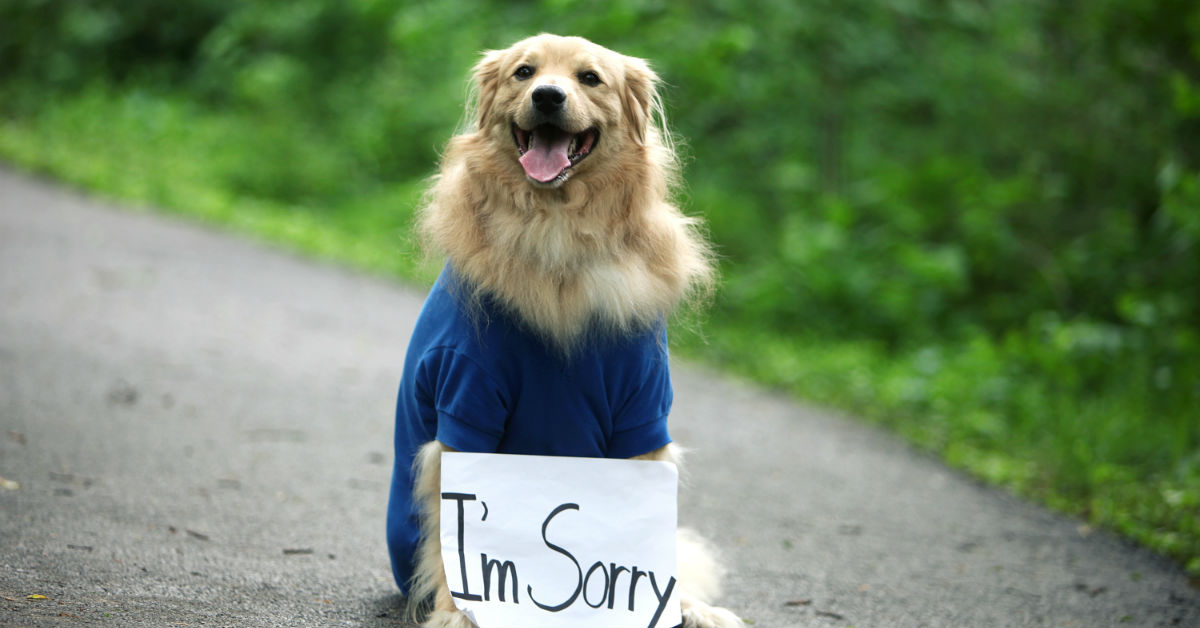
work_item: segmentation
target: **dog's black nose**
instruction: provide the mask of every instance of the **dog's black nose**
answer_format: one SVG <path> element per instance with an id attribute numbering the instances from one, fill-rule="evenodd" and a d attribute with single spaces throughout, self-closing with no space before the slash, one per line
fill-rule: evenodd
<path id="1" fill-rule="evenodd" d="M 561 88 L 557 86 L 548 84 L 536 87 L 532 93 L 532 100 L 534 107 L 544 114 L 549 114 L 557 112 L 563 108 L 566 97 L 566 92 Z"/>

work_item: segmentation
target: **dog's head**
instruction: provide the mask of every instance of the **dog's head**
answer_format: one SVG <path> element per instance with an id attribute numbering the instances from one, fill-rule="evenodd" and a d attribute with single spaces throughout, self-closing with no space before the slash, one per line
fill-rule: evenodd
<path id="1" fill-rule="evenodd" d="M 616 168 L 629 161 L 620 156 L 645 148 L 654 128 L 656 112 L 661 117 L 661 105 L 655 89 L 659 79 L 643 60 L 622 55 L 580 38 L 543 34 L 520 41 L 507 49 L 488 52 L 474 69 L 477 131 L 511 154 L 512 166 L 521 170 L 532 185 L 552 188 L 561 186 L 574 176 L 583 176 L 589 170 Z"/>

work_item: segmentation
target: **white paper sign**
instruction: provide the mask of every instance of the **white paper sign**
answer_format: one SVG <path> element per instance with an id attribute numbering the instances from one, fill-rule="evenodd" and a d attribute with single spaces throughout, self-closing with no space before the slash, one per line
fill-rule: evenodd
<path id="1" fill-rule="evenodd" d="M 681 623 L 675 552 L 678 472 L 673 464 L 665 462 L 490 454 L 446 453 L 442 455 L 441 546 L 448 584 L 457 606 L 481 628 L 569 626 L 607 628 L 673 627 Z"/>

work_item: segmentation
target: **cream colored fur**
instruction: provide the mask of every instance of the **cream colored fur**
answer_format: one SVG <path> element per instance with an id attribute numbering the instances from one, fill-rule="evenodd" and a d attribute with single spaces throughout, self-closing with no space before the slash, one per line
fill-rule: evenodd
<path id="1" fill-rule="evenodd" d="M 450 140 L 440 168 L 419 212 L 419 226 L 429 248 L 444 253 L 457 274 L 470 286 L 469 299 L 493 298 L 568 360 L 590 334 L 632 334 L 665 320 L 684 300 L 707 295 L 714 280 L 712 257 L 697 220 L 684 215 L 670 200 L 678 178 L 678 163 L 663 118 L 657 76 L 644 61 L 618 54 L 580 38 L 538 35 L 505 49 L 486 53 L 473 72 L 474 107 L 468 110 L 468 129 Z M 430 626 L 471 626 L 469 620 L 453 606 L 440 556 L 440 454 L 447 448 L 435 440 L 423 447 L 415 461 L 415 499 L 423 508 L 422 538 L 410 594 L 410 612 Z M 529 128 L 532 90 L 547 83 L 564 89 L 568 104 L 563 129 L 574 134 L 595 128 L 599 138 L 590 154 L 553 183 L 538 183 L 527 177 L 519 162 L 513 127 Z M 742 626 L 742 621 L 730 611 L 708 605 L 717 592 L 722 570 L 706 543 L 692 532 L 681 531 L 679 539 L 679 580 L 685 627 Z M 677 448 L 669 445 L 642 458 L 676 460 Z M 531 80 L 516 80 L 514 72 L 523 64 L 538 68 Z M 595 71 L 602 83 L 588 86 L 578 79 L 582 70 Z"/>
<path id="2" fill-rule="evenodd" d="M 677 179 L 677 161 L 661 121 L 661 106 L 655 88 L 658 78 L 643 61 L 620 55 L 581 39 L 543 35 L 523 41 L 506 50 L 488 53 L 475 69 L 478 107 L 476 127 L 451 139 L 442 166 L 419 214 L 420 230 L 431 247 L 446 254 L 454 268 L 475 289 L 475 296 L 491 295 L 554 346 L 568 354 L 587 332 L 632 333 L 666 318 L 689 295 L 706 295 L 713 281 L 711 255 L 696 219 L 686 216 L 670 202 L 670 191 Z M 555 187 L 531 183 L 518 162 L 511 128 L 528 106 L 530 90 L 548 82 L 564 87 L 580 128 L 596 127 L 600 137 L 592 154 L 571 169 L 569 180 Z M 579 85 L 574 75 L 579 67 L 596 67 L 606 84 L 591 88 Z M 511 80 L 512 71 L 521 63 L 538 63 L 538 79 L 521 82 Z"/>

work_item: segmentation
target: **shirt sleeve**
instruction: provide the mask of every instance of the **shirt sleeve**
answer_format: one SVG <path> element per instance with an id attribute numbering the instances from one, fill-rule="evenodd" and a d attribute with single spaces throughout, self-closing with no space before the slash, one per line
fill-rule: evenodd
<path id="1" fill-rule="evenodd" d="M 639 377 L 632 388 L 632 394 L 615 414 L 613 434 L 609 444 L 608 456 L 614 458 L 628 458 L 644 454 L 662 447 L 671 442 L 666 422 L 673 402 L 673 391 L 665 349 L 660 349 L 654 356 L 642 362 Z"/>
<path id="2" fill-rule="evenodd" d="M 498 450 L 509 412 L 507 395 L 495 378 L 473 359 L 451 348 L 431 349 L 422 361 L 420 377 L 427 402 L 433 406 L 437 415 L 436 439 L 454 449 L 469 452 L 490 453 Z"/>

